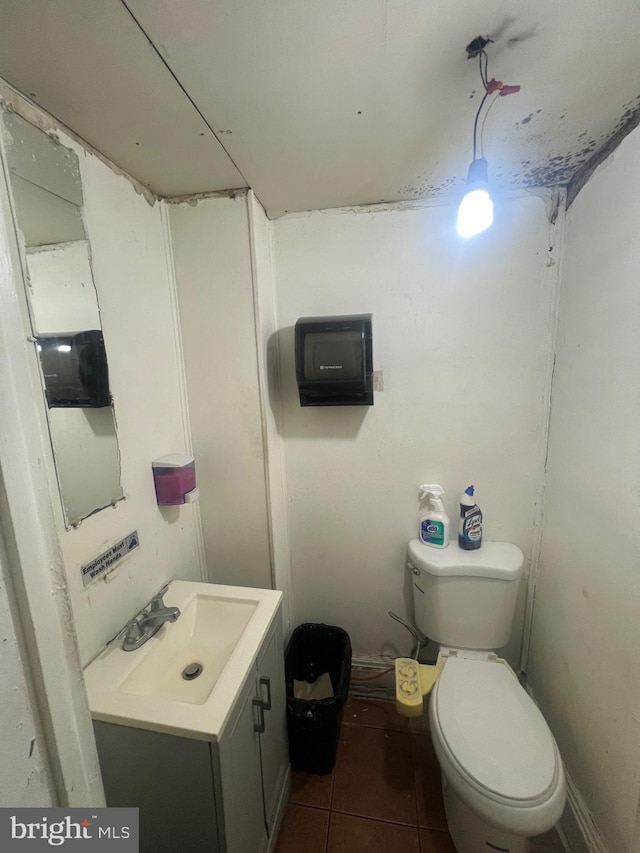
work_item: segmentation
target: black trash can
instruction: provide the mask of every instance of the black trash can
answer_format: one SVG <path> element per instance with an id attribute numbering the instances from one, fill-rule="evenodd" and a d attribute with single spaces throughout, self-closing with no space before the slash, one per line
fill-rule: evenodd
<path id="1" fill-rule="evenodd" d="M 287 698 L 287 718 L 291 765 L 295 769 L 320 774 L 330 773 L 334 766 L 336 757 L 341 711 L 347 699 L 350 682 L 352 649 L 350 639 L 346 631 L 338 627 L 321 624 L 306 623 L 297 627 L 292 634 L 286 650 L 285 667 Z M 294 680 L 314 683 L 325 673 L 329 673 L 333 694 L 332 698 L 314 699 L 296 698 L 294 694 Z"/>

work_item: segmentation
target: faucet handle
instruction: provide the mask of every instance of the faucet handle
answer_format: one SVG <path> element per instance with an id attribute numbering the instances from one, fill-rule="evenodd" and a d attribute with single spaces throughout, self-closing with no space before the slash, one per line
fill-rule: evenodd
<path id="1" fill-rule="evenodd" d="M 108 645 L 117 641 L 121 638 L 123 638 L 122 648 L 126 651 L 125 645 L 137 642 L 143 634 L 137 617 L 133 617 L 107 644 Z"/>
<path id="2" fill-rule="evenodd" d="M 169 584 L 167 584 L 153 597 L 150 603 L 149 610 L 151 612 L 159 610 L 165 607 L 163 599 L 164 594 L 168 591 Z"/>

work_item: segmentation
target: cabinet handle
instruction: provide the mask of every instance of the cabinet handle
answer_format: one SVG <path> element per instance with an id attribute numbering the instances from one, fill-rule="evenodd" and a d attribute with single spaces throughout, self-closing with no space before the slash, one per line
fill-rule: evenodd
<path id="1" fill-rule="evenodd" d="M 269 677 L 260 677 L 259 682 L 261 686 L 266 686 L 267 690 L 267 699 L 265 703 L 263 700 L 263 708 L 267 711 L 271 710 L 272 706 L 271 698 L 270 679 Z"/>
<path id="2" fill-rule="evenodd" d="M 261 699 L 255 698 L 252 701 L 253 707 L 258 709 L 259 713 L 259 722 L 255 723 L 255 716 L 254 719 L 254 732 L 261 733 L 265 732 L 265 723 L 264 716 L 263 703 Z"/>

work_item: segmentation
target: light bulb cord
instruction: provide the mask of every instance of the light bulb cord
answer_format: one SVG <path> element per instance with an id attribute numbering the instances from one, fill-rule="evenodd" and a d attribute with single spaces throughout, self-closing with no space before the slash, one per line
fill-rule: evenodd
<path id="1" fill-rule="evenodd" d="M 480 77 L 485 91 L 475 116 L 473 130 L 473 161 L 477 156 L 477 134 L 479 118 L 485 103 L 490 93 L 488 85 L 488 56 L 485 50 L 481 49 L 478 54 L 479 68 Z"/>
<path id="2" fill-rule="evenodd" d="M 489 113 L 498 97 L 520 92 L 520 85 L 506 85 L 501 81 L 488 78 L 488 56 L 483 46 L 489 42 L 479 37 L 467 47 L 468 53 L 471 47 L 477 51 L 480 78 L 484 89 L 484 94 L 475 115 L 473 129 L 473 160 L 477 160 L 478 140 L 478 127 L 481 114 L 489 95 L 496 94 L 485 113 L 482 122 L 480 133 L 480 156 L 484 157 L 483 145 L 484 139 L 484 127 Z"/>
<path id="3" fill-rule="evenodd" d="M 480 130 L 480 157 L 483 158 L 484 156 L 484 132 L 486 121 L 491 110 L 494 105 L 498 99 L 500 93 L 495 93 L 494 97 L 484 114 L 481 125 Z"/>

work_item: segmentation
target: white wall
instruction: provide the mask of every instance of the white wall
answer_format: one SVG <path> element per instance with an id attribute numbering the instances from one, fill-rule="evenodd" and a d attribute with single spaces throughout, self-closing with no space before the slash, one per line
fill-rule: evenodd
<path id="1" fill-rule="evenodd" d="M 56 801 L 60 806 L 104 806 L 104 797 L 81 669 L 53 504 L 51 454 L 36 355 L 28 339 L 30 333 L 19 249 L 17 242 L 7 186 L 0 196 L 0 399 L 9 416 L 0 418 L 0 464 L 3 487 L 0 491 L 0 522 L 8 557 L 3 573 L 11 575 L 13 589 L 19 602 L 20 620 L 38 704 L 46 734 L 51 771 L 56 781 Z M 2 707 L 11 707 L 11 699 L 29 692 L 30 677 L 23 662 L 22 672 L 16 667 L 18 683 L 2 680 Z M 10 726 L 2 729 L 2 755 L 10 756 L 17 736 Z M 54 798 L 49 785 L 41 800 L 48 803 Z M 16 780 L 12 768 L 3 767 L 8 779 Z M 35 717 L 35 699 L 30 695 L 31 717 Z M 11 96 L 15 110 L 20 109 L 16 97 Z M 17 620 L 12 617 L 13 629 L 17 632 Z M 45 122 L 47 129 L 54 129 L 52 122 Z M 19 763 L 14 767 L 28 769 Z"/>
<path id="2" fill-rule="evenodd" d="M 273 230 L 264 210 L 249 190 L 248 203 L 250 242 L 254 288 L 254 303 L 256 315 L 257 366 L 263 425 L 263 439 L 266 457 L 265 474 L 273 582 L 275 588 L 283 591 L 283 612 L 284 638 L 286 643 L 291 625 L 291 560 L 288 522 L 284 440 L 278 429 L 282 416 L 279 352 L 277 345 L 277 330 L 276 281 L 274 263 Z"/>
<path id="3" fill-rule="evenodd" d="M 116 416 L 125 500 L 84 520 L 78 529 L 65 530 L 52 459 L 48 459 L 49 474 L 82 664 L 86 664 L 123 625 L 171 578 L 200 580 L 202 570 L 196 525 L 197 505 L 159 509 L 156 504 L 151 468 L 152 459 L 170 452 L 185 452 L 190 445 L 183 402 L 178 329 L 167 228 L 161 205 L 150 206 L 130 182 L 64 134 L 58 134 L 62 143 L 78 153 L 84 200 L 83 216 L 91 249 L 93 276 L 98 294 Z M 140 547 L 107 577 L 84 589 L 81 578 L 81 567 L 134 529 L 139 533 Z M 43 430 L 45 413 L 43 403 L 40 414 Z"/>
<path id="4" fill-rule="evenodd" d="M 151 470 L 151 460 L 167 453 L 185 452 L 189 445 L 180 387 L 181 379 L 168 247 L 160 205 L 151 207 L 126 179 L 115 174 L 100 160 L 76 147 L 80 162 L 84 199 L 84 218 L 91 249 L 93 273 L 99 301 L 117 425 L 125 500 L 86 519 L 78 529 L 65 531 L 60 518 L 60 533 L 82 659 L 84 664 L 171 578 L 199 580 L 201 576 L 195 516 L 197 505 L 157 508 Z M 83 590 L 80 567 L 134 529 L 139 532 L 140 546 L 108 577 Z"/>
<path id="5" fill-rule="evenodd" d="M 197 202 L 169 205 L 184 352 L 190 420 L 200 497 L 201 516 L 209 581 L 270 588 L 272 579 L 265 476 L 265 454 L 256 345 L 256 324 L 247 194 L 243 192 L 231 196 L 211 197 Z"/>
<path id="6" fill-rule="evenodd" d="M 14 597 L 9 594 L 9 581 L 5 549 L 0 537 L 0 680 L 2 700 L 2 712 L 0 716 L 0 742 L 2 746 L 2 771 L 0 775 L 0 807 L 43 807 L 57 805 L 55 789 L 49 766 L 44 737 L 34 700 L 31 676 L 23 645 Z"/>
<path id="7" fill-rule="evenodd" d="M 537 586 L 529 669 L 530 683 L 557 738 L 562 755 L 611 853 L 636 853 L 640 848 L 640 678 L 640 528 L 638 517 L 640 478 L 640 385 L 638 381 L 640 294 L 638 271 L 640 267 L 640 132 L 636 129 L 594 175 L 570 208 L 560 307 L 556 369 L 553 387 L 541 562 Z"/>
<path id="8" fill-rule="evenodd" d="M 405 568 L 406 542 L 417 534 L 419 483 L 438 482 L 445 486 L 447 511 L 457 526 L 457 497 L 472 482 L 485 515 L 484 537 L 514 541 L 523 549 L 528 563 L 532 550 L 545 444 L 545 405 L 550 365 L 557 270 L 549 246 L 554 240 L 541 198 L 525 197 L 497 204 L 495 228 L 472 241 L 462 242 L 454 232 L 455 210 L 448 206 L 330 211 L 288 216 L 273 222 L 284 401 L 283 420 L 289 505 L 294 623 L 309 620 L 339 624 L 349 631 L 356 654 L 406 653 L 411 646 L 409 634 L 386 615 L 389 608 L 401 614 L 412 612 Z M 374 367 L 383 371 L 384 391 L 376 393 L 374 408 L 301 408 L 298 403 L 293 358 L 293 326 L 299 316 L 347 314 L 373 312 Z M 523 584 L 518 618 L 508 656 L 517 665 L 526 579 Z"/>

